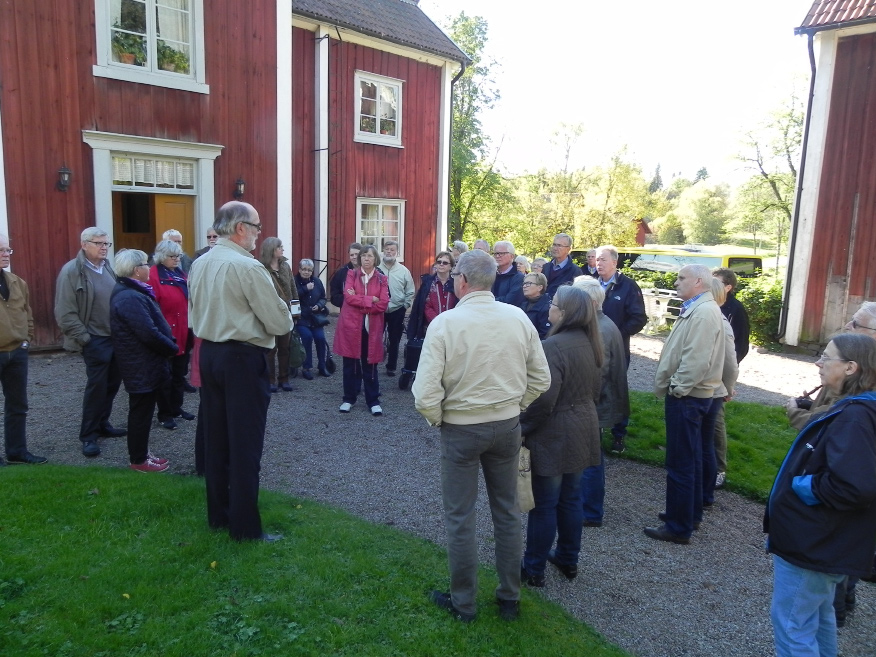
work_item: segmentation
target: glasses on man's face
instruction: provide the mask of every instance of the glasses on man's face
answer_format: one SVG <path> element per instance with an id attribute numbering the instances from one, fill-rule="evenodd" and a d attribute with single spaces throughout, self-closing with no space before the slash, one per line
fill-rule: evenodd
<path id="1" fill-rule="evenodd" d="M 553 243 L 552 246 L 558 248 L 568 249 L 571 248 L 571 245 L 560 244 L 558 243 Z"/>
<path id="2" fill-rule="evenodd" d="M 459 272 L 455 271 L 451 271 L 449 275 L 452 277 L 457 277 L 463 275 Z"/>
<path id="3" fill-rule="evenodd" d="M 853 329 L 864 329 L 872 331 L 876 331 L 876 328 L 869 327 L 859 323 L 853 318 L 850 323 Z M 0 249 L 0 252 L 2 252 L 2 249 Z M 8 252 L 11 253 L 11 250 Z"/>
<path id="4" fill-rule="evenodd" d="M 505 256 L 509 255 L 511 253 L 509 252 L 495 252 L 493 253 L 494 257 Z"/>
<path id="5" fill-rule="evenodd" d="M 107 248 L 111 247 L 113 243 L 111 242 L 101 242 L 90 240 L 85 240 L 88 242 L 95 245 L 99 248 Z"/>
<path id="6" fill-rule="evenodd" d="M 257 224 L 246 221 L 239 222 L 250 226 L 256 229 L 256 230 L 259 234 L 262 230 L 261 224 Z"/>
<path id="7" fill-rule="evenodd" d="M 7 255 L 12 255 L 13 253 L 13 249 L 9 248 L 0 248 L 0 254 Z"/>
<path id="8" fill-rule="evenodd" d="M 218 239 L 218 235 L 207 235 L 207 240 L 216 240 Z"/>
<path id="9" fill-rule="evenodd" d="M 448 261 L 442 260 L 438 260 L 437 262 L 436 260 L 436 265 L 450 266 L 448 265 L 452 264 Z"/>

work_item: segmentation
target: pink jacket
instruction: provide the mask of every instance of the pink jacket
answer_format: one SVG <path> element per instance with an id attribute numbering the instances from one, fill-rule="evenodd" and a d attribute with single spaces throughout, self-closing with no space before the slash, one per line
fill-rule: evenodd
<path id="1" fill-rule="evenodd" d="M 361 335 L 365 316 L 369 316 L 368 351 L 368 363 L 375 364 L 382 361 L 384 353 L 383 344 L 384 322 L 384 311 L 388 308 L 389 298 L 388 279 L 379 269 L 375 269 L 374 273 L 367 286 L 362 281 L 362 270 L 357 268 L 349 271 L 343 288 L 344 300 L 336 328 L 333 345 L 333 351 L 340 356 L 359 359 L 361 355 Z M 376 304 L 372 297 L 376 297 L 380 300 Z M 351 288 L 354 294 L 348 293 Z"/>

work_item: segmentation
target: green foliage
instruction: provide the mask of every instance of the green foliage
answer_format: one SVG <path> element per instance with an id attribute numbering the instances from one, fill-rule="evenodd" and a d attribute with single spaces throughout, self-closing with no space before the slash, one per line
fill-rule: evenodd
<path id="1" fill-rule="evenodd" d="M 749 315 L 751 330 L 751 342 L 758 345 L 765 346 L 778 342 L 778 328 L 782 305 L 783 287 L 783 282 L 781 278 L 761 276 L 756 278 L 748 279 L 737 293 L 738 300 L 742 302 Z"/>
<path id="2" fill-rule="evenodd" d="M 678 274 L 674 272 L 660 272 L 645 270 L 634 269 L 629 267 L 625 267 L 620 271 L 635 281 L 642 290 L 655 288 L 672 290 Z"/>
<path id="3" fill-rule="evenodd" d="M 190 69 L 189 58 L 185 53 L 170 46 L 162 40 L 158 40 L 157 45 L 157 51 L 159 68 L 183 74 L 188 74 Z"/>
<path id="4" fill-rule="evenodd" d="M 727 489 L 759 502 L 766 501 L 774 479 L 788 450 L 796 435 L 796 431 L 789 426 L 783 408 L 765 406 L 760 404 L 731 401 L 724 406 L 728 440 L 728 462 L 731 468 L 726 485 Z M 631 391 L 631 419 L 623 457 L 663 467 L 665 460 L 665 435 L 664 402 L 655 398 L 653 394 Z M 606 451 L 611 444 L 605 443 Z"/>
<path id="5" fill-rule="evenodd" d="M 655 220 L 650 224 L 652 232 L 656 234 L 658 243 L 663 244 L 681 244 L 685 243 L 683 226 L 678 216 L 675 212 L 669 212 L 664 216 Z"/>
<path id="6" fill-rule="evenodd" d="M 728 218 L 727 211 L 729 200 L 729 189 L 726 185 L 708 186 L 704 184 L 696 184 L 682 192 L 676 211 L 683 228 L 686 242 L 707 245 L 714 245 L 722 242 L 725 234 L 725 228 Z"/>
<path id="7" fill-rule="evenodd" d="M 144 476 L 122 468 L 41 466 L 40 470 L 7 467 L 3 477 L 4 505 L 16 511 L 3 516 L 1 564 L 6 578 L 0 581 L 0 651 L 4 656 L 113 657 L 124 655 L 187 657 L 191 655 L 432 655 L 438 646 L 442 655 L 534 655 L 585 654 L 597 657 L 620 657 L 624 653 L 542 596 L 527 589 L 521 592 L 521 615 L 512 628 L 498 617 L 494 601 L 495 569 L 481 569 L 478 621 L 465 627 L 427 600 L 427 591 L 447 585 L 447 553 L 437 545 L 383 525 L 373 525 L 337 509 L 280 494 L 261 492 L 260 506 L 265 525 L 286 535 L 280 543 L 234 542 L 223 532 L 210 531 L 204 518 L 203 479 L 174 476 Z"/>

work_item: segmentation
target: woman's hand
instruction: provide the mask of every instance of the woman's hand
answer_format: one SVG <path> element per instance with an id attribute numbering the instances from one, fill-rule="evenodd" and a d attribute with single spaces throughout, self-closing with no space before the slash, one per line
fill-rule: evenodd
<path id="1" fill-rule="evenodd" d="M 312 311 L 317 312 L 319 311 L 319 306 L 317 305 L 313 305 L 311 309 Z"/>
<path id="2" fill-rule="evenodd" d="M 306 288 L 309 290 L 313 290 L 314 287 L 314 283 L 313 282 L 309 282 L 308 284 L 307 282 Z"/>
<path id="3" fill-rule="evenodd" d="M 378 302 L 380 301 L 379 297 L 373 296 L 372 299 L 374 304 L 380 303 Z"/>
<path id="4" fill-rule="evenodd" d="M 353 288 L 349 288 L 348 287 L 347 292 L 350 295 L 354 295 L 355 293 L 355 292 Z"/>

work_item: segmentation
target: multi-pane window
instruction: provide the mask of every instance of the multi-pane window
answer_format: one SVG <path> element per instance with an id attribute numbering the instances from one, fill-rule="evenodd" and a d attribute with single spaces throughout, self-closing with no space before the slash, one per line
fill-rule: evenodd
<path id="1" fill-rule="evenodd" d="M 137 66 L 153 72 L 159 71 L 186 76 L 191 76 L 193 44 L 191 0 L 110 0 L 110 39 L 113 63 L 125 66 Z"/>
<path id="2" fill-rule="evenodd" d="M 356 94 L 355 121 L 355 140 L 397 146 L 401 146 L 402 92 L 402 81 L 357 71 L 355 75 Z"/>
<path id="3" fill-rule="evenodd" d="M 114 188 L 122 187 L 145 190 L 150 189 L 166 191 L 175 190 L 194 190 L 195 172 L 195 163 L 190 161 L 171 159 L 160 159 L 121 155 L 112 155 L 112 183 Z"/>
<path id="4" fill-rule="evenodd" d="M 358 242 L 364 245 L 372 244 L 381 252 L 386 241 L 391 240 L 397 241 L 401 247 L 403 243 L 403 233 L 405 200 L 374 199 L 360 198 L 357 202 L 358 232 Z M 399 259 L 403 259 L 400 248 Z"/>

